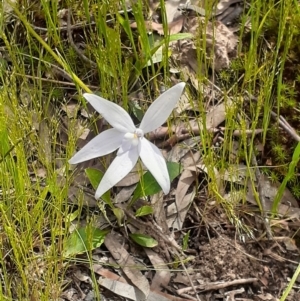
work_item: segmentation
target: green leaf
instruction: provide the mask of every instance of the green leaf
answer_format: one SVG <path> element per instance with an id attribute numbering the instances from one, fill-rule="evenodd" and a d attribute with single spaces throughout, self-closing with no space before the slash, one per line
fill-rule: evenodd
<path id="1" fill-rule="evenodd" d="M 104 174 L 99 170 L 92 168 L 88 168 L 84 170 L 91 184 L 95 190 L 96 190 Z"/>
<path id="2" fill-rule="evenodd" d="M 137 210 L 135 215 L 136 217 L 148 215 L 153 213 L 153 208 L 151 206 L 145 205 L 147 206 L 143 206 L 141 207 Z"/>
<path id="3" fill-rule="evenodd" d="M 133 241 L 134 241 L 141 246 L 150 248 L 154 247 L 158 245 L 158 242 L 154 239 L 151 237 L 147 235 L 136 233 L 132 234 L 129 234 L 129 235 Z"/>
<path id="4" fill-rule="evenodd" d="M 161 188 L 155 179 L 150 172 L 146 172 L 141 179 L 140 182 L 135 190 L 133 197 L 131 202 L 133 202 L 139 198 L 145 196 L 147 196 L 152 195 L 161 191 Z M 181 173 L 182 167 L 181 169 L 181 164 L 174 162 L 167 162 L 167 166 L 170 178 L 170 181 L 172 181 Z"/>
<path id="5" fill-rule="evenodd" d="M 100 182 L 104 175 L 100 170 L 92 168 L 88 168 L 84 170 L 91 184 L 95 190 L 96 190 Z M 110 198 L 110 193 L 109 191 L 102 195 L 101 199 L 108 205 L 112 208 L 114 208 Z"/>
<path id="6" fill-rule="evenodd" d="M 101 246 L 104 241 L 105 237 L 109 230 L 102 230 L 89 226 L 87 226 L 74 231 L 71 234 L 67 240 L 63 251 L 63 255 L 67 257 L 76 255 L 84 253 L 92 250 Z"/>

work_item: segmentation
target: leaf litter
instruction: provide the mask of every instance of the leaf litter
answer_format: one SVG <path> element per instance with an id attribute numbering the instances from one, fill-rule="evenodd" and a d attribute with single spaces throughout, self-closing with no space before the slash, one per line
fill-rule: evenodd
<path id="1" fill-rule="evenodd" d="M 201 90 L 203 99 L 207 103 L 206 120 L 202 122 L 190 113 L 196 109 L 191 105 L 189 92 L 185 92 L 170 127 L 162 126 L 149 135 L 149 139 L 165 149 L 165 157 L 172 162 L 179 162 L 182 167 L 181 173 L 174 179 L 170 194 L 165 196 L 159 192 L 146 198 L 139 196 L 130 209 L 124 207 L 134 193 L 136 185 L 142 176 L 135 170 L 117 184 L 112 193 L 113 204 L 124 211 L 123 228 L 118 228 L 112 213 L 108 218 L 115 228 L 105 237 L 104 246 L 109 260 L 100 261 L 93 265 L 93 271 L 100 276 L 97 280 L 103 291 L 103 298 L 109 290 L 109 300 L 179 300 L 209 300 L 213 293 L 215 298 L 221 299 L 230 294 L 230 300 L 275 300 L 280 291 L 279 286 L 283 287 L 287 284 L 291 269 L 286 263 L 297 261 L 299 251 L 294 239 L 290 237 L 290 232 L 299 226 L 299 208 L 297 200 L 286 187 L 278 212 L 280 218 L 273 226 L 275 244 L 264 239 L 264 226 L 257 211 L 256 192 L 252 184 L 254 177 L 251 170 L 245 173 L 246 166 L 241 164 L 230 167 L 223 174 L 214 166 L 204 164 L 200 132 L 206 129 L 220 143 L 219 136 L 224 132 L 228 110 L 236 108 L 235 100 L 224 96 L 212 84 L 201 86 L 196 77 L 206 65 L 198 64 L 196 38 L 206 39 L 206 61 L 214 73 L 230 67 L 230 63 L 237 55 L 236 49 L 238 42 L 234 22 L 244 10 L 242 1 L 220 1 L 216 8 L 216 18 L 209 21 L 195 7 L 185 6 L 178 9 L 179 3 L 172 0 L 165 3 L 169 34 L 176 34 L 182 32 L 192 34 L 191 38 L 170 42 L 170 65 L 175 74 L 181 73 L 185 80 L 197 91 Z M 103 173 L 113 158 L 108 156 L 104 161 L 94 160 L 81 164 L 74 172 L 74 181 L 69 190 L 69 203 L 74 204 L 81 202 L 89 209 L 99 207 L 98 202 L 94 200 L 89 178 L 83 171 L 86 167 L 100 169 Z M 68 128 L 75 127 L 78 147 L 81 148 L 95 136 L 95 131 L 88 127 L 86 121 L 93 118 L 89 114 L 72 100 L 60 108 L 67 115 L 60 130 L 61 145 L 66 145 L 68 138 L 65 134 Z M 78 289 L 67 288 L 61 297 L 66 300 L 86 300 L 92 290 L 89 266 L 82 268 L 76 267 L 68 273 Z M 217 189 L 228 203 L 235 202 L 232 206 L 237 212 L 228 213 L 234 219 L 229 222 L 225 213 L 216 205 L 216 201 L 207 190 L 207 184 L 212 176 L 218 178 L 219 187 Z M 160 9 L 157 2 L 150 1 L 149 6 L 155 21 L 145 21 L 147 29 L 164 36 L 165 31 L 160 20 Z M 52 150 L 48 142 L 50 138 L 50 126 L 45 121 L 39 124 L 38 132 L 48 161 L 52 160 Z M 134 244 L 127 232 L 130 228 L 132 233 L 138 231 L 158 241 L 158 247 L 148 248 Z M 267 199 L 267 206 L 264 210 L 270 211 L 279 186 L 263 176 L 264 195 Z M 257 233 L 250 234 L 242 228 L 237 230 L 239 241 L 235 239 L 236 232 L 231 228 L 236 215 Z M 137 220 L 134 213 L 142 206 L 149 203 L 153 206 L 154 212 Z M 180 245 L 184 235 L 188 229 L 194 229 L 186 253 L 180 253 Z M 79 251 L 74 249 L 73 241 L 66 250 L 67 254 L 81 254 L 85 247 L 85 240 L 81 240 Z M 104 253 L 97 245 L 90 247 L 96 259 L 97 252 Z M 135 96 L 138 102 L 142 102 L 145 98 L 143 94 Z M 102 120 L 98 130 L 103 131 L 107 126 Z M 281 243 L 282 240 L 291 253 L 287 254 Z M 219 103 L 211 102 L 211 95 L 215 95 Z M 180 120 L 181 115 L 188 116 L 189 122 Z M 132 21 L 131 28 L 137 28 L 136 24 Z M 243 288 L 240 293 L 232 288 Z M 39 177 L 44 178 L 42 167 Z M 103 211 L 110 211 L 107 204 Z M 155 62 L 160 64 L 160 59 L 156 58 Z M 82 110 L 82 115 L 78 114 L 78 110 Z M 79 223 L 74 226 L 81 229 Z M 267 293 L 258 293 L 267 289 Z M 239 190 L 246 193 L 238 194 Z"/>

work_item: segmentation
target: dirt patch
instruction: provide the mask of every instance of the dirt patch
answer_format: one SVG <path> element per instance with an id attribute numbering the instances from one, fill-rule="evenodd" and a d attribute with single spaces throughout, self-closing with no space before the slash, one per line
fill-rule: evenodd
<path id="1" fill-rule="evenodd" d="M 192 278 L 198 285 L 196 285 L 200 290 L 199 296 L 202 301 L 219 300 L 278 300 L 294 273 L 300 258 L 297 252 L 288 251 L 282 242 L 251 242 L 241 243 L 227 235 L 222 234 L 209 240 L 200 242 L 197 248 L 198 254 L 193 265 L 193 270 L 196 271 Z M 290 295 L 289 300 L 298 300 L 299 292 L 293 291 Z M 236 295 L 236 299 L 225 299 L 231 292 Z M 183 275 L 177 278 L 182 280 Z M 175 282 L 180 282 L 175 277 Z M 189 286 L 187 282 L 184 285 Z"/>

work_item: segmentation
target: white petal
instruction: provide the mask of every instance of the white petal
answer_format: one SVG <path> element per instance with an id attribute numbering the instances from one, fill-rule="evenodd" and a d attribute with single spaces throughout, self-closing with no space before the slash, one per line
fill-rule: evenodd
<path id="1" fill-rule="evenodd" d="M 136 128 L 131 118 L 127 112 L 121 107 L 112 102 L 105 99 L 96 95 L 92 94 L 85 93 L 83 95 L 88 102 L 93 106 L 95 110 L 99 112 L 107 121 L 111 126 L 123 132 L 134 132 Z"/>
<path id="2" fill-rule="evenodd" d="M 114 151 L 119 147 L 120 147 L 124 136 L 124 133 L 114 128 L 105 131 L 101 133 L 94 138 L 88 143 L 68 161 L 71 164 L 75 164 L 108 154 Z"/>
<path id="3" fill-rule="evenodd" d="M 96 200 L 121 180 L 132 170 L 136 163 L 138 159 L 138 149 L 136 146 L 129 151 L 117 156 L 116 157 L 111 164 L 104 175 L 98 187 L 95 196 Z"/>
<path id="4" fill-rule="evenodd" d="M 146 133 L 150 132 L 156 129 L 164 123 L 167 119 L 176 105 L 176 104 L 180 98 L 186 83 L 180 82 L 182 83 L 177 84 L 159 96 L 150 106 L 144 116 L 142 120 L 139 128 L 143 130 L 145 134 Z"/>
<path id="5" fill-rule="evenodd" d="M 141 141 L 140 156 L 142 161 L 151 173 L 161 187 L 165 194 L 169 193 L 170 189 L 170 180 L 165 160 L 160 150 L 152 143 L 145 138 L 144 137 Z"/>

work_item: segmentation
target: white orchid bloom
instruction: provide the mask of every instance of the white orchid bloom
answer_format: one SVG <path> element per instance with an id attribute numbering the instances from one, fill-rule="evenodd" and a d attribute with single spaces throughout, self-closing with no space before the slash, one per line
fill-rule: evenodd
<path id="1" fill-rule="evenodd" d="M 105 118 L 112 128 L 101 133 L 93 139 L 69 160 L 69 164 L 75 164 L 108 154 L 118 149 L 117 155 L 105 173 L 96 191 L 95 198 L 97 199 L 121 180 L 133 169 L 139 157 L 161 187 L 166 195 L 170 190 L 170 180 L 165 160 L 160 151 L 156 146 L 145 138 L 144 135 L 156 129 L 166 121 L 179 99 L 185 86 L 185 83 L 179 83 L 168 90 L 157 98 L 150 106 L 144 116 L 139 127 L 136 127 L 128 113 L 121 107 L 103 98 L 93 94 L 83 94 L 86 100 Z"/>

